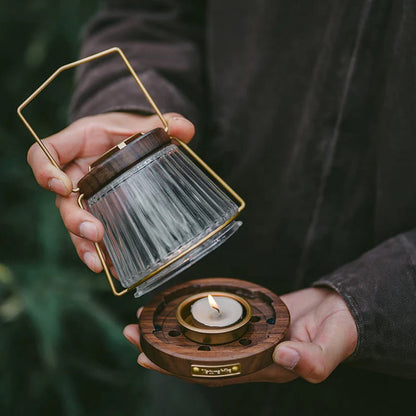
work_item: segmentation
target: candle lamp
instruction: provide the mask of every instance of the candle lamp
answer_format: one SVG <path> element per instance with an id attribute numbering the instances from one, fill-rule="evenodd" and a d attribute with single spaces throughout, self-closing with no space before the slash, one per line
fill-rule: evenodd
<path id="1" fill-rule="evenodd" d="M 92 213 L 104 225 L 104 236 L 102 244 L 95 243 L 96 251 L 113 293 L 118 297 L 135 289 L 135 296 L 139 297 L 169 280 L 222 244 L 238 230 L 242 223 L 236 219 L 245 206 L 244 200 L 189 147 L 183 141 L 169 134 L 169 125 L 124 54 L 119 48 L 114 47 L 60 67 L 33 93 L 18 108 L 18 114 L 52 165 L 58 169 L 62 168 L 21 112 L 62 72 L 97 59 L 106 59 L 115 54 L 119 56 L 137 85 L 160 120 L 161 127 L 145 132 L 137 132 L 107 151 L 90 165 L 88 171 L 79 181 L 72 191 L 76 195 L 79 207 Z"/>
<path id="2" fill-rule="evenodd" d="M 104 229 L 103 244 L 95 243 L 96 251 L 113 293 L 118 297 L 132 290 L 139 297 L 166 282 L 226 241 L 242 224 L 235 219 L 245 207 L 245 201 L 181 140 L 169 134 L 169 125 L 122 51 L 115 47 L 61 66 L 17 108 L 18 114 L 52 165 L 62 169 L 48 148 L 21 112 L 62 72 L 117 53 L 164 126 L 147 132 L 138 132 L 127 138 L 93 162 L 72 192 L 76 195 L 79 207 L 89 211 L 102 222 Z M 248 374 L 272 364 L 272 350 L 283 338 L 289 324 L 289 314 L 287 308 L 277 295 L 258 285 L 240 280 L 224 278 L 213 278 L 188 282 L 161 292 L 144 308 L 139 320 L 142 349 L 150 359 L 161 367 L 181 377 L 219 378 Z M 122 288 L 117 289 L 110 267 Z"/>
<path id="3" fill-rule="evenodd" d="M 206 379 L 241 376 L 257 371 L 271 364 L 274 347 L 283 339 L 288 327 L 290 319 L 287 307 L 279 297 L 268 289 L 248 281 L 228 278 L 209 278 L 187 282 L 165 290 L 154 297 L 144 308 L 139 319 L 139 325 L 141 336 L 141 349 L 158 366 L 180 377 L 192 379 L 196 377 Z M 217 303 L 217 309 L 209 305 L 208 295 L 212 296 Z"/>

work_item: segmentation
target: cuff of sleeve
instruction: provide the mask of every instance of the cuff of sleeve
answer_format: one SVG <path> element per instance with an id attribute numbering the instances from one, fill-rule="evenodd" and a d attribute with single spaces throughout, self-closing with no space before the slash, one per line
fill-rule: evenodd
<path id="1" fill-rule="evenodd" d="M 416 343 L 414 335 L 416 331 L 416 304 L 415 300 L 416 272 L 416 232 L 412 231 L 398 236 L 387 241 L 368 252 L 355 261 L 344 266 L 315 282 L 313 286 L 323 286 L 331 288 L 341 295 L 349 308 L 357 326 L 358 336 L 358 343 L 355 351 L 348 361 L 364 368 L 393 375 L 416 378 Z"/>
<path id="2" fill-rule="evenodd" d="M 361 349 L 361 342 L 366 336 L 363 323 L 359 305 L 356 302 L 353 296 L 347 291 L 342 291 L 342 283 L 341 286 L 338 282 L 330 280 L 332 276 L 327 276 L 329 277 L 324 277 L 313 283 L 312 287 L 323 287 L 331 289 L 335 291 L 342 297 L 351 313 L 355 322 L 357 329 L 357 345 L 355 351 L 349 356 L 345 362 L 354 362 L 355 358 L 360 356 L 359 352 Z"/>

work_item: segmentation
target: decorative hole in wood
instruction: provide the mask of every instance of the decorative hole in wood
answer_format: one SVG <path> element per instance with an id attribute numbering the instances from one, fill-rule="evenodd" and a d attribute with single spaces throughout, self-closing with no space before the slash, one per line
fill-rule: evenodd
<path id="1" fill-rule="evenodd" d="M 281 299 L 271 291 L 252 282 L 228 278 L 209 278 L 189 281 L 167 289 L 159 293 L 145 306 L 139 319 L 139 326 L 141 337 L 141 348 L 148 358 L 163 369 L 183 378 L 190 380 L 194 377 L 207 378 L 207 384 L 211 377 L 236 377 L 252 373 L 273 364 L 272 355 L 277 344 L 282 341 L 289 326 L 290 318 L 288 309 Z M 212 291 L 219 291 L 237 294 L 245 298 L 251 304 L 254 320 L 249 323 L 247 330 L 241 338 L 228 343 L 212 346 L 205 342 L 195 342 L 182 335 L 176 317 L 176 312 L 179 305 L 184 299 L 194 294 Z"/>
<path id="2" fill-rule="evenodd" d="M 154 325 L 154 328 L 153 333 L 157 332 L 162 330 L 162 327 L 159 325 Z"/>
<path id="3" fill-rule="evenodd" d="M 209 351 L 211 350 L 210 346 L 202 345 L 198 347 L 198 350 L 201 351 Z"/>

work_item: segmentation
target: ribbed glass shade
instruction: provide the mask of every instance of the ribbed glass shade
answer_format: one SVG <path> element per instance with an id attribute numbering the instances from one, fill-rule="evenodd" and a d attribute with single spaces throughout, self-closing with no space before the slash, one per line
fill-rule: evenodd
<path id="1" fill-rule="evenodd" d="M 105 186 L 88 200 L 91 212 L 103 223 L 105 230 L 104 243 L 122 285 L 128 287 L 136 283 L 206 236 L 237 213 L 237 205 L 221 190 L 175 145 L 171 144 L 152 154 L 122 174 Z M 138 286 L 136 296 L 140 296 L 172 277 L 218 246 L 237 230 L 241 223 L 233 221 L 219 233 L 145 282 Z"/>

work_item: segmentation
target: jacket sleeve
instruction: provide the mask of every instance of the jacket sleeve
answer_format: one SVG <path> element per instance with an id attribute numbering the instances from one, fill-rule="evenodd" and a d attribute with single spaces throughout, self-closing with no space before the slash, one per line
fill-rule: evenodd
<path id="1" fill-rule="evenodd" d="M 179 112 L 195 122 L 199 117 L 197 109 L 201 107 L 203 89 L 204 5 L 201 1 L 145 0 L 107 1 L 105 8 L 89 23 L 84 37 L 82 55 L 86 56 L 114 46 L 121 47 L 162 112 L 174 111 Z M 355 261 L 344 266 L 315 282 L 316 286 L 331 287 L 343 297 L 352 313 L 358 327 L 358 344 L 355 352 L 349 361 L 370 370 L 411 378 L 416 378 L 416 230 L 396 236 L 374 248 Z M 78 73 L 77 87 L 72 104 L 72 118 L 76 119 L 84 116 L 111 111 L 135 111 L 148 113 L 152 111 L 118 55 L 113 55 L 102 61 L 95 61 L 81 67 Z"/>
<path id="2" fill-rule="evenodd" d="M 416 378 L 416 231 L 413 230 L 390 239 L 366 253 L 355 261 L 344 266 L 315 282 L 314 286 L 324 286 L 332 288 L 341 295 L 347 304 L 356 322 L 358 333 L 358 344 L 355 352 L 347 361 L 360 367 L 374 371 L 407 378 Z"/>
<path id="3" fill-rule="evenodd" d="M 203 2 L 176 1 L 168 0 L 150 1 L 125 1 L 108 1 L 102 10 L 89 24 L 85 32 L 81 55 L 87 56 L 115 46 L 121 48 L 162 112 L 176 111 L 195 122 L 202 92 L 201 62 L 203 39 Z M 153 111 L 118 54 L 112 54 L 107 57 L 80 66 L 77 75 L 77 87 L 71 104 L 71 119 L 73 120 L 89 115 L 112 111 L 136 111 L 149 114 Z"/>
<path id="4" fill-rule="evenodd" d="M 374 240 L 378 245 L 355 261 L 342 267 L 315 283 L 334 288 L 343 297 L 355 318 L 358 331 L 358 345 L 350 361 L 368 369 L 402 377 L 416 378 L 416 231 L 415 227 L 416 221 L 416 167 L 414 159 L 416 144 L 415 140 L 416 122 L 414 111 L 416 100 L 414 77 L 416 67 L 415 60 L 407 57 L 415 55 L 416 17 L 415 5 L 411 2 L 393 2 L 384 29 L 383 43 L 378 56 L 377 87 L 374 91 L 375 110 L 372 136 L 376 147 L 377 167 L 374 175 L 375 189 L 373 212 Z"/>

